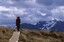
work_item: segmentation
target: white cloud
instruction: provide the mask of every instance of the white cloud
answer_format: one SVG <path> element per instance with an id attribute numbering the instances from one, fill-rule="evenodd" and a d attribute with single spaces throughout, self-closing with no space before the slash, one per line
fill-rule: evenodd
<path id="1" fill-rule="evenodd" d="M 0 11 L 6 11 L 10 10 L 10 9 L 3 6 L 0 6 Z"/>
<path id="2" fill-rule="evenodd" d="M 41 13 L 42 16 L 46 16 L 46 13 Z"/>
<path id="3" fill-rule="evenodd" d="M 43 13 L 37 10 L 37 14 L 38 13 L 43 16 L 46 16 L 46 13 Z"/>
<path id="4" fill-rule="evenodd" d="M 64 6 L 60 6 L 56 8 L 51 11 L 53 13 L 61 13 L 59 12 L 64 13 Z"/>
<path id="5" fill-rule="evenodd" d="M 27 10 L 23 8 L 11 7 L 9 12 L 11 12 L 15 14 L 21 15 L 26 14 L 25 10 Z"/>
<path id="6" fill-rule="evenodd" d="M 14 17 L 12 16 L 16 17 L 13 15 L 20 16 L 28 14 L 27 13 L 25 8 L 21 8 L 13 7 L 7 7 L 9 8 L 2 6 L 0 6 L 0 8 L 0 13 L 2 16 L 3 12 L 2 14 L 1 12 L 6 11 L 4 12 L 9 12 L 7 13 L 3 13 L 7 16 L 8 17 Z"/>
<path id="7" fill-rule="evenodd" d="M 25 14 L 25 9 L 23 8 L 11 7 L 7 7 L 9 8 L 2 6 L 0 6 L 0 11 L 4 11 L 11 12 L 20 13 Z"/>
<path id="8" fill-rule="evenodd" d="M 25 0 L 26 3 L 36 3 L 36 0 Z"/>
<path id="9" fill-rule="evenodd" d="M 57 19 L 60 20 L 64 20 L 63 17 L 64 19 L 64 6 L 59 6 L 51 10 L 52 16 L 52 17 Z"/>
<path id="10" fill-rule="evenodd" d="M 13 14 L 4 14 L 5 17 L 6 15 L 6 17 L 14 19 L 16 16 Z"/>

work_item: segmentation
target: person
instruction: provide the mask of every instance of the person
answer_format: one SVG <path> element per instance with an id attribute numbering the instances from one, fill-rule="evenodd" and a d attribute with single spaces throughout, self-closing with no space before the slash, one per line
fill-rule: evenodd
<path id="1" fill-rule="evenodd" d="M 21 17 L 17 16 L 16 21 L 16 27 L 19 32 L 20 29 L 20 18 Z"/>

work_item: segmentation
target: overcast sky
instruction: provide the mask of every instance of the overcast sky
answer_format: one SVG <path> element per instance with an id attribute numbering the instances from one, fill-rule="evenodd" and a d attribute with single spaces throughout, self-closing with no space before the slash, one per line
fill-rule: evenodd
<path id="1" fill-rule="evenodd" d="M 64 0 L 0 0 L 0 25 L 5 25 L 3 26 L 11 25 L 15 25 L 15 22 L 16 16 L 20 16 L 21 18 L 21 23 L 27 23 L 36 24 L 38 21 L 51 20 L 55 19 L 60 20 L 64 20 Z"/>

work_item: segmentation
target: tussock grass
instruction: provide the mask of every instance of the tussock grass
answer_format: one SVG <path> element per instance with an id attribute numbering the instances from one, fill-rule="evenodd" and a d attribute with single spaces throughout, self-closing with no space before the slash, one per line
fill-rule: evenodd
<path id="1" fill-rule="evenodd" d="M 22 29 L 20 34 L 19 41 L 20 42 L 64 42 L 64 32 L 60 32 L 50 31 L 42 31 L 34 30 Z"/>
<path id="2" fill-rule="evenodd" d="M 10 39 L 12 35 L 15 30 L 7 27 L 0 26 L 0 42 L 9 42 L 9 38 Z"/>

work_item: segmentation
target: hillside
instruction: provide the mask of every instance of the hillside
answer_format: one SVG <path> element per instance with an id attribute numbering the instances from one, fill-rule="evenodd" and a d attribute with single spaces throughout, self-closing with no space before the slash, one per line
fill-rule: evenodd
<path id="1" fill-rule="evenodd" d="M 24 29 L 20 30 L 20 33 L 19 42 L 64 42 L 64 32 L 57 32 L 53 31 L 41 30 L 37 31 L 39 30 L 33 30 Z M 5 27 L 0 27 L 0 42 L 8 42 L 11 37 L 13 32 L 17 30 Z"/>
<path id="2" fill-rule="evenodd" d="M 0 42 L 9 42 L 9 40 L 12 35 L 12 33 L 16 30 L 9 28 L 0 26 Z"/>
<path id="3" fill-rule="evenodd" d="M 64 32 L 60 32 L 48 31 L 44 31 L 32 30 L 23 29 L 22 31 L 21 29 L 21 33 L 19 38 L 19 42 L 64 42 Z"/>

